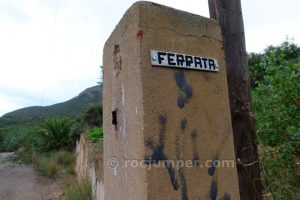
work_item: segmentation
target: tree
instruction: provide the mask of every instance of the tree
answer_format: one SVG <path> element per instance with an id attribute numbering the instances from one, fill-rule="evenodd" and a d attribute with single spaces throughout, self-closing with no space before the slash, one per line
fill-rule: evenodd
<path id="1" fill-rule="evenodd" d="M 55 150 L 59 150 L 63 149 L 66 150 L 70 149 L 71 145 L 70 130 L 72 124 L 70 120 L 68 118 L 54 117 L 56 118 L 47 119 L 39 126 L 37 128 L 33 133 L 33 138 L 35 143 L 38 150 L 39 151 L 46 152 Z"/>

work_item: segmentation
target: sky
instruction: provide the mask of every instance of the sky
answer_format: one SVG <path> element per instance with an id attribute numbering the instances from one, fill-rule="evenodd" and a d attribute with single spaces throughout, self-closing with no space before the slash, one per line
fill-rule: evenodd
<path id="1" fill-rule="evenodd" d="M 86 88 L 96 85 L 101 77 L 101 71 L 103 48 L 105 42 L 125 12 L 135 1 L 130 0 L 0 0 L 0 116 L 8 112 L 24 107 L 39 105 L 44 106 L 65 101 L 77 95 Z M 287 36 L 299 45 L 300 41 L 300 0 L 241 0 L 242 4 L 246 37 L 247 52 L 261 52 L 269 45 L 277 45 L 283 42 Z M 154 0 L 152 1 L 203 16 L 209 17 L 207 0 Z"/>

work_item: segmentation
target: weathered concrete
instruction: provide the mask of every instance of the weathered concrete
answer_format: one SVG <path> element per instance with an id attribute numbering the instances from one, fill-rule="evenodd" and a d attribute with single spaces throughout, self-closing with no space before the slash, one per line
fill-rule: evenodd
<path id="1" fill-rule="evenodd" d="M 137 2 L 125 14 L 106 43 L 104 50 L 104 133 L 104 168 L 105 200 L 129 199 L 136 200 L 169 200 L 239 199 L 239 193 L 236 167 L 205 167 L 206 161 L 211 160 L 234 160 L 234 152 L 230 118 L 225 65 L 220 28 L 217 22 L 203 17 L 148 2 Z M 175 69 L 151 66 L 150 49 L 215 58 L 219 61 L 220 72 L 211 72 Z M 182 161 L 191 161 L 188 166 L 179 167 L 173 166 L 154 167 L 156 163 L 160 163 L 164 160 Z M 127 162 L 131 160 L 141 161 L 140 166 L 136 167 L 137 162 Z M 117 159 L 119 163 L 111 162 L 112 158 Z"/>
<path id="2" fill-rule="evenodd" d="M 80 138 L 80 139 L 76 144 L 76 160 L 75 171 L 79 182 L 81 182 L 87 179 L 91 181 L 93 198 L 95 200 L 103 200 L 104 198 L 104 194 L 103 171 L 103 152 L 101 147 L 99 148 L 95 148 L 91 142 L 86 139 L 82 134 Z M 100 141 L 100 146 L 102 145 L 102 141 Z"/>

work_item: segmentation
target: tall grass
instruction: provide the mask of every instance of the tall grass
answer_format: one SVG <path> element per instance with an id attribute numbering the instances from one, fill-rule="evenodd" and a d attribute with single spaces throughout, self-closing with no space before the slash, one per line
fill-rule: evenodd
<path id="1" fill-rule="evenodd" d="M 75 157 L 73 153 L 65 151 L 57 151 L 59 152 L 55 152 L 48 154 L 42 154 L 37 157 L 36 161 L 36 165 L 39 172 L 43 175 L 50 178 L 54 178 L 61 177 L 65 175 L 74 175 L 75 173 L 74 169 L 75 167 Z"/>
<path id="2" fill-rule="evenodd" d="M 78 183 L 75 179 L 71 179 L 71 184 L 70 182 L 66 189 L 66 199 L 69 200 L 92 200 L 92 188 L 91 181 L 88 179 L 83 180 L 81 183 Z"/>

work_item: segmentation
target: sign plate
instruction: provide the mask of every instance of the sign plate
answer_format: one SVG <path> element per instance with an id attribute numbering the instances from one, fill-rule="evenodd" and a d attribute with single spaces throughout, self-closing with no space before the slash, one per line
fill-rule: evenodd
<path id="1" fill-rule="evenodd" d="M 216 59 L 199 56 L 187 55 L 179 53 L 161 51 L 151 50 L 151 62 L 152 66 L 162 66 L 176 68 L 192 69 L 197 70 L 201 70 L 208 71 L 217 72 L 219 71 L 219 67 L 218 63 Z"/>

